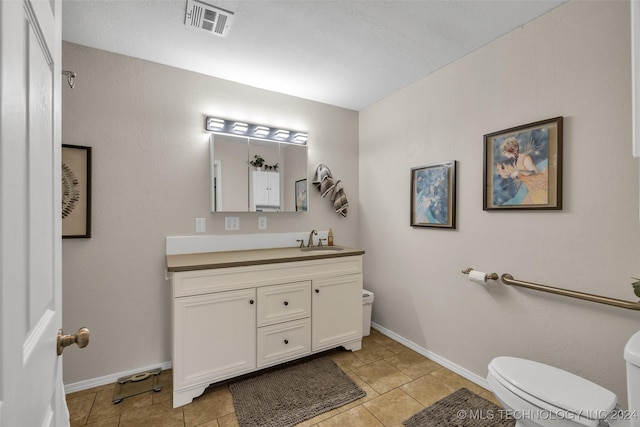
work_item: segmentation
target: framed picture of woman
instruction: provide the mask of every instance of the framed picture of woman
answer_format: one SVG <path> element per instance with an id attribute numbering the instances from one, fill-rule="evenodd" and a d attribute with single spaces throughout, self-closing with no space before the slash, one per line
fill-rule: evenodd
<path id="1" fill-rule="evenodd" d="M 456 229 L 456 161 L 411 168 L 411 211 L 410 226 L 415 227 L 430 227 Z"/>
<path id="2" fill-rule="evenodd" d="M 563 117 L 548 119 L 484 135 L 483 210 L 562 210 L 562 151 Z"/>

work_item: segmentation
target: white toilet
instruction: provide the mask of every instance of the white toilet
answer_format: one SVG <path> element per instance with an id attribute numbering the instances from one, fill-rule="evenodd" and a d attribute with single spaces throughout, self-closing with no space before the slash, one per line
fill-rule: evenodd
<path id="1" fill-rule="evenodd" d="M 551 366 L 524 359 L 503 356 L 494 358 L 489 365 L 488 381 L 493 393 L 506 409 L 505 413 L 516 419 L 516 427 L 568 427 L 587 426 L 598 427 L 609 426 L 640 427 L 640 331 L 633 335 L 627 343 L 624 352 L 627 372 L 628 410 L 623 410 L 617 406 L 617 398 L 614 393 L 596 384 L 578 376 Z"/>

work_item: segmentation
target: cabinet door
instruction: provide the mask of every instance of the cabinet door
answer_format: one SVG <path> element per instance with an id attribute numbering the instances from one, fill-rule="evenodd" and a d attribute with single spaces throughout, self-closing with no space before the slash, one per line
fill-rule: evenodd
<path id="1" fill-rule="evenodd" d="M 269 205 L 274 206 L 280 206 L 280 193 L 279 172 L 269 172 L 269 185 L 268 189 L 269 199 Z"/>
<path id="2" fill-rule="evenodd" d="M 343 343 L 357 339 L 362 337 L 362 274 L 357 274 L 312 280 L 312 351 L 335 347 Z"/>
<path id="3" fill-rule="evenodd" d="M 246 290 L 223 292 L 189 297 L 175 298 L 174 303 L 174 332 L 173 355 L 174 389 L 205 383 L 210 383 L 254 370 L 256 365 L 256 319 L 255 288 Z"/>
<path id="4" fill-rule="evenodd" d="M 253 202 L 254 206 L 264 206 L 269 205 L 269 176 L 267 172 L 255 171 L 253 173 Z"/>

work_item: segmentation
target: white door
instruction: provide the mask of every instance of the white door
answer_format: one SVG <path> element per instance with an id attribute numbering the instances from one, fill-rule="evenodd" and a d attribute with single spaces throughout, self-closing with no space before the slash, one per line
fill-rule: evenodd
<path id="1" fill-rule="evenodd" d="M 0 220 L 0 426 L 64 426 L 69 425 L 61 378 L 62 360 L 57 355 L 56 336 L 61 324 L 61 180 L 60 175 L 61 47 L 60 0 L 2 0 L 0 6 Z"/>

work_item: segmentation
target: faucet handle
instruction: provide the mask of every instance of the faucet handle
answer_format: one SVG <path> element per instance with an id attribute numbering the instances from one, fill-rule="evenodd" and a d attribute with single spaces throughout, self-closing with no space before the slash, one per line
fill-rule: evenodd
<path id="1" fill-rule="evenodd" d="M 322 241 L 324 240 L 324 241 L 328 240 L 324 238 L 319 238 L 318 241 L 318 247 L 322 247 L 323 245 Z"/>
<path id="2" fill-rule="evenodd" d="M 298 239 L 295 241 L 300 242 L 300 246 L 298 247 L 303 248 L 304 248 L 304 240 L 302 239 Z"/>

